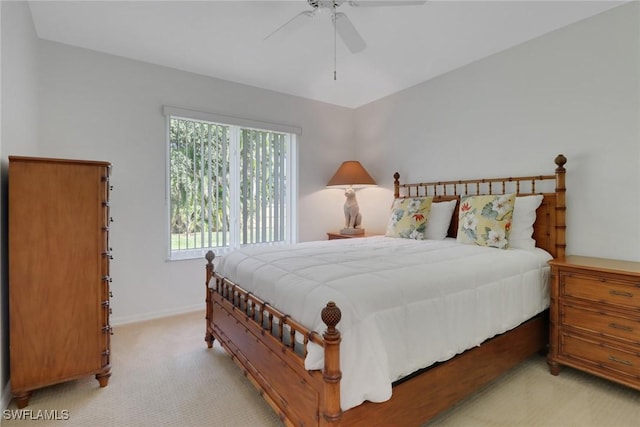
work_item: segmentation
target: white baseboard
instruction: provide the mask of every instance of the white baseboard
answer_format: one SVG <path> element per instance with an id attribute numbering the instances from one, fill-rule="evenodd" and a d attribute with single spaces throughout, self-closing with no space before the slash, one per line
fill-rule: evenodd
<path id="1" fill-rule="evenodd" d="M 8 380 L 2 392 L 1 400 L 2 410 L 3 410 L 7 409 L 12 399 L 11 389 L 10 384 L 10 380 Z"/>
<path id="2" fill-rule="evenodd" d="M 122 325 L 161 318 L 176 315 L 190 313 L 198 311 L 202 311 L 204 316 L 205 308 L 203 304 L 197 304 L 199 305 L 188 306 L 176 309 L 167 310 L 142 314 L 136 315 L 117 317 L 113 317 L 110 322 L 112 326 Z M 12 399 L 10 379 L 2 390 L 2 394 L 0 397 L 0 403 L 2 410 L 7 409 Z"/>
<path id="3" fill-rule="evenodd" d="M 111 326 L 119 326 L 127 324 L 150 320 L 182 314 L 200 311 L 204 314 L 205 308 L 205 304 L 197 304 L 197 305 L 182 307 L 177 309 L 173 309 L 154 312 L 125 316 L 115 317 L 111 317 L 110 322 Z"/>

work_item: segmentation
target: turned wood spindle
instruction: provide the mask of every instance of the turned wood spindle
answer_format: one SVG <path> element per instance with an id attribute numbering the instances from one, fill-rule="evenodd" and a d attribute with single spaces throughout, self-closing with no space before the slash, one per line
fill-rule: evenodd
<path id="1" fill-rule="evenodd" d="M 342 413 L 340 406 L 340 382 L 341 378 L 339 346 L 341 339 L 340 332 L 335 328 L 341 318 L 341 311 L 333 301 L 330 301 L 321 312 L 321 317 L 327 328 L 323 335 L 325 346 L 325 355 L 323 377 L 325 383 L 324 396 L 325 406 L 323 412 L 323 416 L 327 422 L 335 423 L 340 420 Z"/>

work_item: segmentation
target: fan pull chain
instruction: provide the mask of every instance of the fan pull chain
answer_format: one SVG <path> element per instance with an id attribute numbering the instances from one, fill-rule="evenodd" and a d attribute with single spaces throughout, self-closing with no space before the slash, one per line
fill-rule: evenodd
<path id="1" fill-rule="evenodd" d="M 335 5 L 334 3 L 333 11 L 333 15 L 334 35 L 334 81 L 338 80 L 337 79 L 337 55 L 336 50 L 337 52 L 336 37 L 336 31 L 337 33 L 336 24 L 336 18 Z"/>

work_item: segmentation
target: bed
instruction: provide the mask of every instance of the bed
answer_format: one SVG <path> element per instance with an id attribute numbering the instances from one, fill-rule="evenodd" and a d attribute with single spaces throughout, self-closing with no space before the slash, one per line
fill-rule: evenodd
<path id="1" fill-rule="evenodd" d="M 219 272 L 213 268 L 214 252 L 206 253 L 206 341 L 209 348 L 216 338 L 286 425 L 311 426 L 420 425 L 533 354 L 545 350 L 548 342 L 547 314 L 548 288 L 531 286 L 529 276 L 548 282 L 546 260 L 565 256 L 565 156 L 558 155 L 554 174 L 547 175 L 401 184 L 399 174 L 394 174 L 394 199 L 430 198 L 433 203 L 449 202 L 455 205 L 445 239 L 437 242 L 380 237 L 297 244 L 294 248 L 274 247 L 268 252 L 252 248 L 226 255 Z M 535 250 L 507 250 L 461 245 L 456 240 L 460 200 L 468 195 L 494 195 L 543 196 L 535 215 L 532 234 Z M 452 328 L 453 334 L 429 330 L 431 312 L 471 313 L 476 300 L 499 301 L 494 308 L 477 310 L 488 320 L 466 320 L 467 327 L 495 322 L 497 329 L 465 332 L 465 323 Z M 483 264 L 513 264 L 518 256 L 542 267 L 530 273 L 524 266 L 498 277 L 491 267 L 480 273 Z M 449 305 L 444 311 L 423 294 L 443 293 L 451 287 L 459 299 L 444 295 Z M 434 269 L 419 271 L 431 282 L 428 289 L 412 284 L 410 268 L 426 268 L 433 263 Z M 485 276 L 489 277 L 481 290 L 468 289 L 469 282 Z M 450 335 L 467 337 L 465 342 L 452 344 L 435 338 Z M 512 283 L 524 283 L 524 293 L 511 295 Z M 361 391 L 358 368 L 371 378 Z M 506 308 L 531 300 L 539 301 L 516 311 Z M 393 306 L 394 299 L 412 303 L 412 309 Z M 440 266 L 456 266 L 456 277 Z M 365 291 L 355 287 L 355 282 L 366 283 Z M 286 271 L 292 264 L 301 267 L 296 272 Z M 495 254 L 505 259 L 493 261 Z M 375 305 L 375 315 L 367 313 Z"/>

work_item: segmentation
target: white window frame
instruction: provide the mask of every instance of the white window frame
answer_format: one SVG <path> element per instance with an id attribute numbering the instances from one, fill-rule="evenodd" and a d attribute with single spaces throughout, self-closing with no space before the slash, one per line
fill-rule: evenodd
<path id="1" fill-rule="evenodd" d="M 179 108 L 164 105 L 163 112 L 166 120 L 165 139 L 166 169 L 165 193 L 166 215 L 165 221 L 167 257 L 168 261 L 202 258 L 208 250 L 213 250 L 217 256 L 222 255 L 240 247 L 240 227 L 239 214 L 240 204 L 234 200 L 231 207 L 231 217 L 229 235 L 229 244 L 225 246 L 174 251 L 171 250 L 170 209 L 171 205 L 170 186 L 170 122 L 172 118 L 208 122 L 231 127 L 230 142 L 230 175 L 238 176 L 240 167 L 239 139 L 241 129 L 251 129 L 285 133 L 290 135 L 286 142 L 287 150 L 286 174 L 288 178 L 285 204 L 286 208 L 285 212 L 286 224 L 284 242 L 270 243 L 258 243 L 253 245 L 270 245 L 296 242 L 298 229 L 297 224 L 298 166 L 298 155 L 297 151 L 298 139 L 302 132 L 301 128 L 286 125 L 269 123 Z M 239 195 L 240 179 L 232 179 L 230 184 L 234 193 Z"/>

